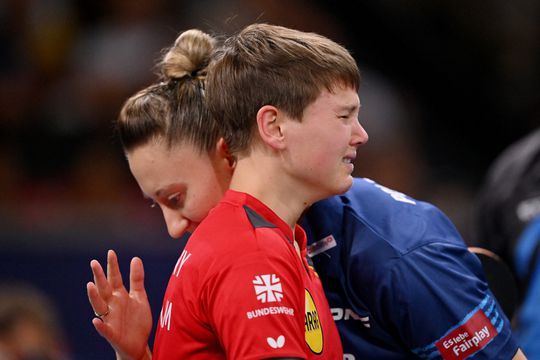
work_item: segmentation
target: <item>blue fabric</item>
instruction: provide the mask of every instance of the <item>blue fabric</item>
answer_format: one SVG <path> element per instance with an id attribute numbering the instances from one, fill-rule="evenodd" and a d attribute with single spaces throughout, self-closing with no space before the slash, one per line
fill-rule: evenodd
<path id="1" fill-rule="evenodd" d="M 535 248 L 540 241 L 540 216 L 538 216 L 525 228 L 517 243 L 514 253 L 515 266 L 519 277 L 523 280 L 529 270 L 529 265 L 536 260 L 536 266 L 532 271 L 524 298 L 517 315 L 517 324 L 515 333 L 519 343 L 528 359 L 540 359 L 540 261 L 532 258 Z"/>
<path id="2" fill-rule="evenodd" d="M 443 358 L 436 345 L 471 323 L 470 318 L 479 318 L 495 330 L 490 333 L 489 342 L 480 344 L 468 358 L 481 359 L 511 359 L 517 350 L 517 345 L 512 336 L 510 324 L 488 289 L 480 261 L 469 251 L 454 226 L 444 214 L 431 204 L 418 201 L 366 179 L 355 179 L 353 186 L 347 193 L 314 204 L 305 214 L 302 222 L 311 245 L 331 235 L 336 243 L 328 242 L 324 251 L 312 256 L 312 260 L 323 282 L 329 303 L 340 332 L 347 359 L 378 359 Z"/>

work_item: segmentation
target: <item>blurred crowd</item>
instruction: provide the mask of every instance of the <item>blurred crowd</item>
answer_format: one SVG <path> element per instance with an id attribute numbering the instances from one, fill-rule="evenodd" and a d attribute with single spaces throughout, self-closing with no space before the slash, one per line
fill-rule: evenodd
<path id="1" fill-rule="evenodd" d="M 126 224 L 153 225 L 151 216 L 137 214 L 141 202 L 112 130 L 112 123 L 123 101 L 132 93 L 153 79 L 152 69 L 153 61 L 161 49 L 176 34 L 164 24 L 167 12 L 166 3 L 158 1 L 132 2 L 125 1 L 83 2 L 54 0 L 50 1 L 3 1 L 0 7 L 2 53 L 0 67 L 0 134 L 0 184 L 2 192 L 0 227 L 4 229 L 5 242 L 12 239 L 19 245 L 26 232 L 31 239 L 36 234 L 44 234 L 51 240 L 77 236 L 90 231 L 94 234 L 111 232 L 111 238 L 121 231 L 115 231 L 115 223 L 127 228 Z"/>
<path id="2" fill-rule="evenodd" d="M 28 284 L 22 283 L 1 283 L 0 288 L 0 359 L 5 360 L 67 360 L 69 352 L 68 345 L 65 341 L 65 336 L 58 316 L 56 307 L 44 292 Z"/>
<path id="3" fill-rule="evenodd" d="M 350 11 L 348 2 L 294 0 L 288 1 L 206 0 L 187 2 L 164 0 L 110 0 L 97 2 L 61 0 L 5 0 L 0 5 L 0 182 L 2 193 L 0 204 L 0 227 L 3 233 L 3 245 L 14 243 L 19 247 L 35 234 L 42 234 L 64 246 L 66 242 L 75 247 L 70 238 L 87 234 L 109 234 L 107 241 L 132 239 L 134 234 L 150 237 L 161 225 L 159 217 L 150 215 L 130 175 L 111 126 L 122 103 L 130 95 L 155 79 L 153 65 L 163 47 L 172 42 L 179 31 L 192 27 L 218 33 L 229 33 L 250 22 L 265 21 L 319 32 L 345 44 L 358 59 L 364 78 L 361 96 L 363 104 L 361 118 L 371 137 L 371 142 L 360 151 L 356 175 L 367 176 L 391 187 L 434 202 L 443 208 L 460 227 L 466 222 L 467 206 L 490 160 L 507 145 L 538 123 L 540 6 L 535 1 L 493 2 L 486 8 L 463 1 L 435 5 L 429 1 L 360 3 L 356 11 Z M 34 247 L 29 239 L 25 245 Z"/>

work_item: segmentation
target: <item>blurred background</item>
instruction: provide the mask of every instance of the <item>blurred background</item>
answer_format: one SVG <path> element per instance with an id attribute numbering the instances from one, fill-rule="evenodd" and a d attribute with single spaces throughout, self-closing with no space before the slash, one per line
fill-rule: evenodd
<path id="1" fill-rule="evenodd" d="M 1 0 L 0 5 L 0 283 L 29 285 L 44 295 L 56 309 L 61 352 L 65 359 L 94 359 L 113 358 L 113 352 L 92 328 L 93 313 L 86 299 L 85 283 L 91 279 L 89 262 L 93 257 L 104 263 L 107 248 L 117 249 L 124 272 L 132 255 L 141 256 L 146 266 L 147 286 L 156 319 L 159 312 L 162 294 L 178 254 L 179 242 L 168 237 L 159 209 L 150 209 L 131 176 L 119 144 L 112 131 L 112 123 L 125 99 L 156 79 L 152 68 L 162 49 L 172 44 L 180 31 L 195 27 L 215 34 L 229 34 L 252 22 L 268 22 L 323 34 L 347 47 L 359 63 L 363 78 L 360 96 L 363 105 L 360 118 L 371 139 L 359 152 L 355 172 L 413 196 L 434 203 L 451 217 L 467 241 L 471 208 L 489 165 L 503 149 L 540 125 L 540 2 L 534 0 L 448 1 L 418 0 L 401 1 L 279 0 L 114 0 L 92 1 L 56 0 Z"/>

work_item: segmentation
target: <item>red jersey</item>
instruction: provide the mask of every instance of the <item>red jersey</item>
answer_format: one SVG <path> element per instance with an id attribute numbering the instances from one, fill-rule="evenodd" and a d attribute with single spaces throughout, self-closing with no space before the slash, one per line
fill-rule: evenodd
<path id="1" fill-rule="evenodd" d="M 250 195 L 229 190 L 219 204 L 214 208 L 191 236 L 174 269 L 168 284 L 161 311 L 154 344 L 153 359 L 256 359 L 276 357 L 295 357 L 309 359 L 344 359 L 340 339 L 318 276 L 306 261 L 306 235 L 300 227 L 296 226 L 294 235 L 301 249 L 301 259 L 294 246 L 292 230 L 269 208 Z"/>

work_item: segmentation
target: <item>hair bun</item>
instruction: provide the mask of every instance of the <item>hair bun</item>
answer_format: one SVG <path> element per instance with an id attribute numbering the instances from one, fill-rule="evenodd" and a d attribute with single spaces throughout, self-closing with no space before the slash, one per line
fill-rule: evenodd
<path id="1" fill-rule="evenodd" d="M 161 74 L 165 80 L 177 79 L 186 76 L 193 76 L 195 77 L 204 75 L 212 52 L 214 48 L 216 40 L 208 34 L 198 29 L 191 29 L 180 34 L 172 47 L 168 49 L 159 65 L 159 69 Z"/>

